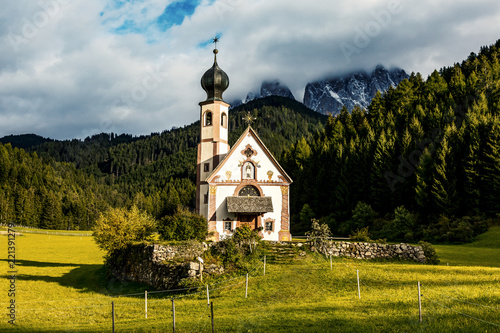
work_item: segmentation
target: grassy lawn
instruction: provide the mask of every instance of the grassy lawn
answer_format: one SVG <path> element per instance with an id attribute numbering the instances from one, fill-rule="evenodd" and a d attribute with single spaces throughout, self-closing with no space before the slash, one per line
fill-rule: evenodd
<path id="1" fill-rule="evenodd" d="M 478 236 L 476 241 L 472 243 L 460 246 L 452 245 L 435 245 L 436 250 L 441 260 L 442 265 L 450 264 L 448 265 L 475 266 L 479 266 L 500 267 L 500 226 L 494 226 L 486 233 Z"/>
<path id="2" fill-rule="evenodd" d="M 241 277 L 210 287 L 210 299 L 214 304 L 214 319 L 217 332 L 490 332 L 500 332 L 500 269 L 497 260 L 500 248 L 500 228 L 496 227 L 473 243 L 463 246 L 436 246 L 443 263 L 437 267 L 405 262 L 363 261 L 335 258 L 332 271 L 328 260 L 321 256 L 314 255 L 290 265 L 267 265 L 264 277 L 261 263 L 249 278 L 248 298 L 245 298 L 245 278 Z M 148 296 L 148 318 L 145 320 L 144 286 L 107 279 L 102 266 L 104 253 L 98 249 L 92 237 L 64 236 L 26 234 L 17 238 L 16 245 L 18 270 L 16 287 L 17 327 L 7 325 L 7 315 L 1 315 L 0 332 L 94 332 L 111 331 L 111 301 L 115 302 L 116 332 L 172 332 L 172 302 L 170 293 L 154 293 L 151 289 Z M 178 294 L 175 299 L 177 332 L 211 332 L 211 327 L 205 289 L 196 292 Z M 423 323 L 418 321 L 417 280 L 422 284 Z M 3 274 L 0 284 L 2 291 L 1 307 L 6 310 L 8 281 Z M 1 236 L 3 247 L 0 265 L 2 273 L 7 271 L 6 252 L 6 236 Z M 358 299 L 356 270 L 360 271 L 361 299 Z M 134 294 L 138 294 L 115 298 L 109 295 Z"/>

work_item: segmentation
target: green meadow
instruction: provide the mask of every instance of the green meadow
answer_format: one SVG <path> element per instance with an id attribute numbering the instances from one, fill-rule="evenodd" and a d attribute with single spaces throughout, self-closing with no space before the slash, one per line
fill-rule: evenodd
<path id="1" fill-rule="evenodd" d="M 241 276 L 210 286 L 210 300 L 214 306 L 214 323 L 216 332 L 494 332 L 500 332 L 500 227 L 495 227 L 472 243 L 458 246 L 435 246 L 442 262 L 436 266 L 397 261 L 364 261 L 334 258 L 331 270 L 329 259 L 312 253 L 305 259 L 284 265 L 267 264 L 264 277 L 263 263 L 258 263 L 250 273 L 247 298 L 245 298 L 245 277 Z M 176 332 L 211 332 L 210 307 L 207 306 L 206 289 L 174 292 L 154 291 L 141 284 L 123 283 L 107 278 L 103 265 L 103 252 L 98 249 L 92 237 L 64 236 L 31 233 L 16 237 L 17 272 L 16 289 L 16 326 L 8 324 L 7 314 L 9 281 L 3 274 L 0 285 L 2 291 L 0 332 L 100 332 L 112 330 L 111 302 L 114 302 L 116 332 L 169 332 L 173 331 L 172 308 L 172 296 L 175 296 Z M 1 272 L 7 272 L 7 236 L 0 236 L 2 240 Z M 417 282 L 421 282 L 422 306 L 422 323 L 419 318 Z M 147 319 L 145 313 L 144 290 L 148 290 Z M 360 278 L 360 295 L 359 299 L 356 274 L 358 269 Z"/>

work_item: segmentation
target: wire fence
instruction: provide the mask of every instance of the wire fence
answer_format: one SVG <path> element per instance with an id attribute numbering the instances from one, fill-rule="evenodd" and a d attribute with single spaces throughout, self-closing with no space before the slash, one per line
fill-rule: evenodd
<path id="1" fill-rule="evenodd" d="M 440 285 L 431 285 L 420 295 L 427 304 L 437 306 L 450 312 L 468 319 L 488 325 L 492 327 L 500 328 L 500 306 L 483 304 L 462 299 L 455 297 L 437 290 L 438 287 L 446 287 L 457 286 L 460 284 L 451 282 Z M 342 259 L 338 259 L 337 262 L 343 265 L 351 271 L 353 278 L 355 270 L 357 274 L 357 285 L 359 293 L 359 299 L 361 299 L 361 289 L 369 290 L 362 294 L 368 294 L 372 291 L 376 292 L 377 296 L 383 295 L 387 299 L 394 300 L 398 297 L 397 290 L 403 291 L 403 296 L 408 297 L 406 294 L 414 295 L 416 299 L 419 295 L 417 292 L 417 283 L 420 291 L 420 282 L 411 283 L 397 283 L 384 281 L 380 279 L 359 278 L 360 269 L 354 265 L 350 265 Z M 435 311 L 426 311 L 426 316 L 437 320 Z M 470 306 L 468 313 L 461 309 L 456 309 L 463 304 Z M 412 308 L 412 314 L 416 308 Z M 421 313 L 422 309 L 420 309 L 420 317 Z"/>
<path id="2" fill-rule="evenodd" d="M 265 260 L 260 260 L 255 266 L 248 269 L 248 274 L 243 274 L 197 288 L 180 288 L 147 292 L 74 299 L 42 300 L 34 300 L 17 303 L 18 318 L 37 318 L 38 324 L 69 331 L 111 330 L 112 321 L 117 329 L 134 327 L 162 331 L 172 331 L 177 320 L 177 330 L 184 332 L 211 332 L 213 319 L 209 308 L 211 298 L 220 299 L 222 291 L 231 291 L 222 297 L 247 297 L 248 278 L 262 277 L 265 269 Z M 459 317 L 484 325 L 494 330 L 500 328 L 500 305 L 489 298 L 478 295 L 474 297 L 466 295 L 452 287 L 461 285 L 459 281 L 451 281 L 441 284 L 426 283 L 417 294 L 417 280 L 413 283 L 403 283 L 388 277 L 381 278 L 378 270 L 382 272 L 385 267 L 358 265 L 349 259 L 326 257 L 321 257 L 303 269 L 299 266 L 293 268 L 293 273 L 310 274 L 327 274 L 322 272 L 334 271 L 331 277 L 347 282 L 344 293 L 351 295 L 353 301 L 358 298 L 360 303 L 391 306 L 400 313 L 418 322 L 416 303 L 422 301 L 422 306 L 419 310 L 427 322 L 448 320 Z M 279 268 L 285 270 L 291 266 L 283 265 Z M 111 303 L 115 311 L 113 316 Z M 21 319 L 18 325 L 24 325 Z M 50 318 L 44 315 L 49 312 Z"/>
<path id="3" fill-rule="evenodd" d="M 16 302 L 16 310 L 18 317 L 17 326 L 29 328 L 32 318 L 37 318 L 37 327 L 47 326 L 54 330 L 81 331 L 110 330 L 113 324 L 117 330 L 125 328 L 135 327 L 142 328 L 146 327 L 153 328 L 159 331 L 171 331 L 174 324 L 173 305 L 175 301 L 175 310 L 179 332 L 212 332 L 210 309 L 208 301 L 209 297 L 215 297 L 225 290 L 239 290 L 242 296 L 248 277 L 262 276 L 263 262 L 261 259 L 246 273 L 198 288 L 179 288 L 146 292 L 73 299 L 41 300 L 33 300 L 22 302 Z M 249 292 L 245 289 L 245 295 Z M 2 306 L 8 303 L 0 303 Z"/>

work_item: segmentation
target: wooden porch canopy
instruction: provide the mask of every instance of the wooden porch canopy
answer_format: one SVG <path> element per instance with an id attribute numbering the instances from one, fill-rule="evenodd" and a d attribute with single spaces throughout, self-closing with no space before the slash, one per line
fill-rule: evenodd
<path id="1" fill-rule="evenodd" d="M 269 212 L 273 212 L 272 197 L 252 197 L 250 196 L 246 197 L 232 196 L 227 198 L 227 209 L 229 213 L 240 213 L 253 214 L 257 213 L 257 214 Z"/>

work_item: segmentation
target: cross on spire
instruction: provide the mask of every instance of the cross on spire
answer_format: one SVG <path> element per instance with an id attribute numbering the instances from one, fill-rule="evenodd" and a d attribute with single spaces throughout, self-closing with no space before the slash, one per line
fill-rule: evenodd
<path id="1" fill-rule="evenodd" d="M 216 62 L 217 61 L 216 57 L 218 52 L 217 48 L 217 44 L 219 41 L 220 37 L 216 35 L 212 40 L 215 45 L 214 48 L 213 52 L 214 54 L 214 62 Z"/>
<path id="2" fill-rule="evenodd" d="M 215 45 L 215 49 L 217 49 L 217 43 L 219 42 L 220 38 L 219 36 L 215 36 L 212 40 L 213 40 L 213 42 Z"/>
<path id="3" fill-rule="evenodd" d="M 253 121 L 257 119 L 258 118 L 252 117 L 252 116 L 250 112 L 249 110 L 246 115 L 242 118 L 247 124 L 249 127 Z"/>

